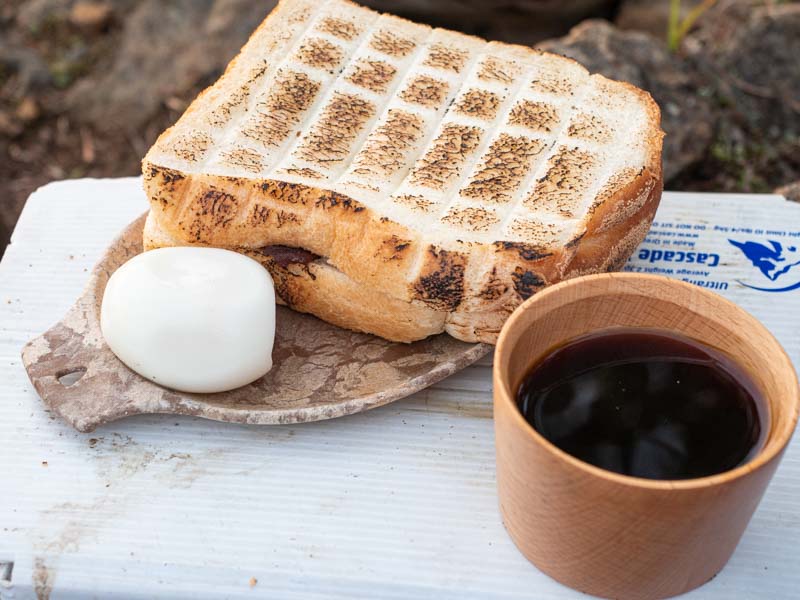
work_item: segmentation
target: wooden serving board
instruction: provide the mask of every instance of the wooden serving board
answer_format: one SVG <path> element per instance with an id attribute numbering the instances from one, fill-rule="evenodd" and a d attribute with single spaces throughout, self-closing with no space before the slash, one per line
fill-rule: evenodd
<path id="1" fill-rule="evenodd" d="M 445 334 L 410 344 L 393 343 L 374 336 L 341 329 L 309 315 L 278 306 L 273 370 L 259 380 L 232 391 L 213 394 L 194 394 L 174 391 L 157 385 L 128 369 L 111 351 L 103 340 L 99 320 L 101 302 L 108 278 L 119 266 L 142 251 L 144 215 L 128 226 L 112 244 L 95 267 L 85 291 L 61 321 L 25 346 L 22 353 L 23 364 L 36 390 L 47 405 L 79 431 L 90 431 L 99 425 L 134 414 L 164 413 L 191 415 L 222 421 L 253 424 L 277 424 L 307 422 L 349 415 L 392 402 L 420 390 L 473 363 L 493 349 L 491 345 L 463 343 Z"/>

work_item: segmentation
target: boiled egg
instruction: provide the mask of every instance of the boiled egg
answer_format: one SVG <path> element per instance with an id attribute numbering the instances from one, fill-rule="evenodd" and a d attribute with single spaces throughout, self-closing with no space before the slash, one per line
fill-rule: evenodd
<path id="1" fill-rule="evenodd" d="M 275 329 L 275 298 L 273 282 L 267 271 L 254 260 L 233 251 L 209 248 L 174 247 L 152 250 L 136 256 L 117 269 L 107 283 L 101 307 L 101 329 L 106 342 L 115 355 L 132 370 L 160 385 L 185 392 L 208 393 L 230 390 L 247 384 L 261 377 L 271 369 Z"/>

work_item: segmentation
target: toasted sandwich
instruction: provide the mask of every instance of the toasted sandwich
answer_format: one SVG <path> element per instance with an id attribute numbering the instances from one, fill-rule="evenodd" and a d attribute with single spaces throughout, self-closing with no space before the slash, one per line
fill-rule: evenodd
<path id="1" fill-rule="evenodd" d="M 221 246 L 250 255 L 271 271 L 281 302 L 340 326 L 405 343 L 443 332 L 468 342 L 494 342 L 506 318 L 522 301 L 546 286 L 571 277 L 620 268 L 647 233 L 662 191 L 660 112 L 650 95 L 634 86 L 591 73 L 573 60 L 521 46 L 492 42 L 378 13 L 345 0 L 281 0 L 215 84 L 200 94 L 174 126 L 162 134 L 143 160 L 144 183 L 151 207 L 144 234 L 145 249 L 181 245 Z"/>

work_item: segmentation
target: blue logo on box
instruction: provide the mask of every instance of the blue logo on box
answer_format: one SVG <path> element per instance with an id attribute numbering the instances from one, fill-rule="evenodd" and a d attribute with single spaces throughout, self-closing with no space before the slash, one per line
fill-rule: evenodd
<path id="1" fill-rule="evenodd" d="M 784 247 L 781 243 L 771 239 L 765 244 L 753 241 L 737 241 L 729 238 L 730 243 L 741 251 L 766 279 L 777 284 L 785 281 L 785 276 L 791 273 L 794 275 L 800 273 L 800 268 L 792 270 L 800 264 L 800 254 L 796 246 Z M 751 285 L 740 280 L 741 284 L 752 289 L 768 292 L 785 292 L 800 288 L 800 280 L 788 286 L 778 287 L 766 287 Z"/>

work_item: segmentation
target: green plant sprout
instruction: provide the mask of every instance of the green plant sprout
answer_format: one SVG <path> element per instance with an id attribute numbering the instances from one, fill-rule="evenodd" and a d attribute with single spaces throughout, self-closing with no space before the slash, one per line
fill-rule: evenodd
<path id="1" fill-rule="evenodd" d="M 676 52 L 680 46 L 682 41 L 699 17 L 716 3 L 716 0 L 704 0 L 696 6 L 692 8 L 682 20 L 680 18 L 681 0 L 670 0 L 670 6 L 667 35 L 667 39 L 668 47 L 671 52 Z"/>

